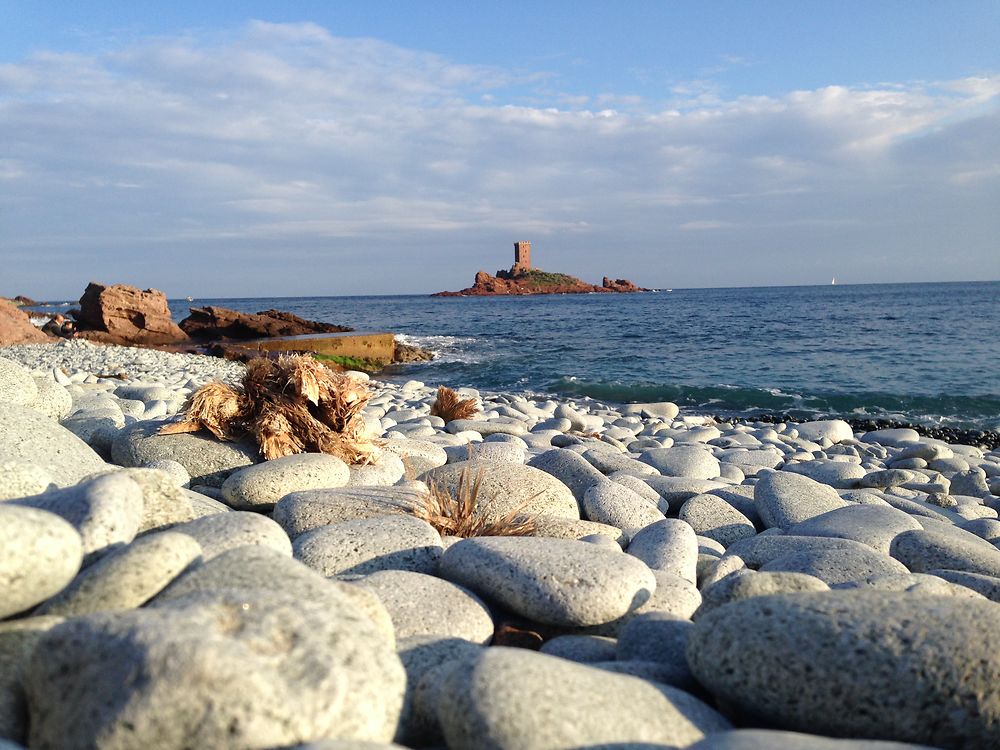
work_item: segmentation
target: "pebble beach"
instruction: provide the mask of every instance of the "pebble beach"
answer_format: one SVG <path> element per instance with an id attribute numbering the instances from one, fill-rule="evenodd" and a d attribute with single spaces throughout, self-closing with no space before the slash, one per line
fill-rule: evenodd
<path id="1" fill-rule="evenodd" d="M 227 748 L 337 750 L 396 748 L 819 750 L 1000 747 L 1000 448 L 938 440 L 905 427 L 858 432 L 842 420 L 737 423 L 681 412 L 674 403 L 615 404 L 458 389 L 482 405 L 478 415 L 449 422 L 430 414 L 438 382 L 366 380 L 373 395 L 364 412 L 367 433 L 381 444 L 376 463 L 354 467 L 326 454 L 300 454 L 263 462 L 253 443 L 221 442 L 204 433 L 157 435 L 158 428 L 178 418 L 188 396 L 211 379 L 238 384 L 245 366 L 216 358 L 70 341 L 0 348 L 0 748 Z M 495 521 L 517 515 L 532 519 L 531 535 L 451 537 L 414 513 L 429 485 L 455 493 L 469 477 L 477 477 L 476 513 Z"/>

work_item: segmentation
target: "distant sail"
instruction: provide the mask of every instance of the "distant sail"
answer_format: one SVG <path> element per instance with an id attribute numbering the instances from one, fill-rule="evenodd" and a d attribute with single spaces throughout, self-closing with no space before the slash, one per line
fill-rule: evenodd
<path id="1" fill-rule="evenodd" d="M 836 285 L 836 280 L 834 276 L 831 281 L 831 285 Z"/>

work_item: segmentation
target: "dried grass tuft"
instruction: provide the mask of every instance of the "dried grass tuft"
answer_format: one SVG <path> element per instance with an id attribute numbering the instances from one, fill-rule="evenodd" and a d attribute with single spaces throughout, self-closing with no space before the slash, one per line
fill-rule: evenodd
<path id="1" fill-rule="evenodd" d="M 248 434 L 253 437 L 267 460 L 303 452 L 320 452 L 338 456 L 350 464 L 365 464 L 374 462 L 377 445 L 366 436 L 362 411 L 371 394 L 363 383 L 327 368 L 309 356 L 285 355 L 277 359 L 257 358 L 249 361 L 241 386 L 237 388 L 214 382 L 202 387 L 191 396 L 185 406 L 185 420 L 162 427 L 159 434 L 168 434 L 206 429 L 221 440 L 236 440 Z"/>
<path id="2" fill-rule="evenodd" d="M 535 497 L 530 498 L 527 502 L 496 520 L 490 520 L 483 514 L 476 514 L 483 473 L 479 472 L 474 480 L 469 479 L 467 471 L 463 470 L 459 477 L 458 487 L 454 497 L 447 488 L 432 481 L 428 481 L 428 492 L 421 495 L 419 500 L 409 512 L 432 525 L 443 536 L 471 537 L 484 536 L 530 536 L 537 530 L 535 519 L 522 512 Z"/>
<path id="3" fill-rule="evenodd" d="M 460 419 L 468 419 L 480 411 L 476 398 L 461 399 L 457 392 L 445 386 L 439 386 L 436 397 L 429 414 L 442 418 L 446 423 Z"/>

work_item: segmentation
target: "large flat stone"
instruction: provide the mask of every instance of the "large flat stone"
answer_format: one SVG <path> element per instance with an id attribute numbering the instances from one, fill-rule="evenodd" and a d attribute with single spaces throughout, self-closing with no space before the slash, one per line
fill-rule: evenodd
<path id="1" fill-rule="evenodd" d="M 779 528 L 786 530 L 793 525 L 835 509 L 847 507 L 848 503 L 839 497 L 835 489 L 807 477 L 785 471 L 768 473 L 758 481 L 754 488 L 754 499 L 762 522 L 769 528 Z"/>
<path id="2" fill-rule="evenodd" d="M 441 561 L 440 575 L 467 587 L 480 594 L 500 602 L 515 612 L 540 623 L 569 626 L 596 625 L 612 621 L 637 608 L 651 596 L 656 586 L 655 578 L 647 566 L 631 556 L 593 544 L 571 540 L 529 537 L 480 537 L 459 541 L 447 549 Z"/>
<path id="3" fill-rule="evenodd" d="M 698 619 L 689 640 L 688 660 L 699 682 L 720 700 L 776 728 L 840 736 L 929 743 L 943 748 L 1000 746 L 1000 697 L 995 689 L 1000 677 L 1000 608 L 991 602 L 965 601 L 957 608 L 953 599 L 866 591 L 836 591 L 757 597 L 726 605 Z"/>
<path id="4" fill-rule="evenodd" d="M 250 442 L 222 442 L 204 432 L 161 435 L 157 433 L 163 422 L 147 421 L 137 423 L 122 430 L 116 437 L 112 445 L 112 458 L 115 463 L 127 467 L 139 467 L 151 461 L 170 459 L 179 463 L 190 473 L 192 485 L 200 484 L 220 487 L 228 476 L 237 470 L 252 465 L 260 460 L 258 446 Z"/>
<path id="5" fill-rule="evenodd" d="M 33 747 L 83 748 L 88 747 L 278 747 L 334 736 L 388 741 L 392 738 L 402 703 L 405 675 L 393 648 L 345 597 L 334 610 L 318 602 L 296 601 L 281 593 L 256 590 L 190 597 L 158 608 L 74 618 L 50 630 L 41 640 L 25 677 L 30 709 L 30 740 Z"/>
<path id="6" fill-rule="evenodd" d="M 87 476 L 106 469 L 107 465 L 93 449 L 71 432 L 41 413 L 22 405 L 0 402 L 0 463 L 10 461 L 37 465 L 46 471 L 53 483 L 62 488 L 75 484 Z"/>
<path id="7" fill-rule="evenodd" d="M 550 656 L 521 649 L 497 647 L 487 649 L 469 669 L 450 670 L 438 698 L 438 713 L 449 749 L 476 750 L 486 747 L 502 750 L 539 750 L 552 748 L 686 746 L 710 733 L 729 728 L 729 723 L 713 709 L 687 693 L 668 686 L 613 673 Z"/>
<path id="8" fill-rule="evenodd" d="M 435 483 L 454 497 L 464 472 L 466 484 L 471 485 L 480 479 L 476 515 L 489 520 L 498 520 L 508 514 L 517 511 L 529 515 L 541 515 L 556 516 L 579 520 L 580 516 L 579 507 L 571 489 L 554 476 L 540 469 L 525 465 L 472 460 L 449 464 L 432 470 L 423 475 L 420 479 Z"/>
<path id="9" fill-rule="evenodd" d="M 80 568 L 83 557 L 82 540 L 75 528 L 57 515 L 38 509 L 22 507 L 8 503 L 0 503 L 0 619 L 22 612 L 56 594 L 72 580 Z"/>

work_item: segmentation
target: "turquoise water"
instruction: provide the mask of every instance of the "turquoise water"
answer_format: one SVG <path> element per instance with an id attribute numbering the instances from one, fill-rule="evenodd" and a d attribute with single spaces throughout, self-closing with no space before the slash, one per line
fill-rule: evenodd
<path id="1" fill-rule="evenodd" d="M 996 430 L 1000 427 L 1000 282 L 827 286 L 677 290 L 635 295 L 559 295 L 499 298 L 435 298 L 420 296 L 171 300 L 177 319 L 183 318 L 188 305 L 216 304 L 248 312 L 277 307 L 309 318 L 371 330 L 392 330 L 440 353 L 433 363 L 407 366 L 399 375 L 427 382 L 492 390 L 593 397 L 611 402 L 671 400 L 695 413 L 732 414 L 786 413 L 800 418 L 827 415 L 897 419 L 920 424 Z"/>

